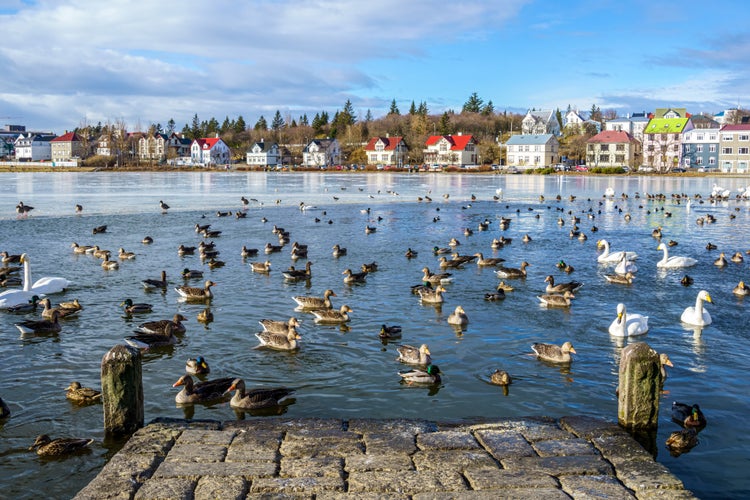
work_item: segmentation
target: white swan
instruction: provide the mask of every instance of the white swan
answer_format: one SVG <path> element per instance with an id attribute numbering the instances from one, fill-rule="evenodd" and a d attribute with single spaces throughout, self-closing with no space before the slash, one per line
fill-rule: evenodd
<path id="1" fill-rule="evenodd" d="M 625 305 L 622 303 L 617 304 L 617 318 L 609 325 L 609 331 L 610 335 L 618 337 L 626 337 L 642 335 L 647 333 L 649 328 L 648 323 L 648 316 L 644 316 L 640 314 L 633 314 L 627 313 Z"/>
<path id="2" fill-rule="evenodd" d="M 624 255 L 628 260 L 635 260 L 639 256 L 634 252 L 619 251 L 610 253 L 610 249 L 609 244 L 606 240 L 602 239 L 597 242 L 597 249 L 604 247 L 604 252 L 597 257 L 597 261 L 600 263 L 613 263 L 621 261 Z"/>
<path id="3" fill-rule="evenodd" d="M 26 254 L 22 254 L 21 261 L 24 266 L 24 271 L 23 290 L 12 290 L 4 292 L 0 295 L 0 308 L 7 308 L 12 306 L 26 303 L 35 295 L 40 296 L 62 292 L 72 283 L 66 279 L 58 277 L 44 277 L 31 284 L 31 273 L 29 259 Z"/>
<path id="4" fill-rule="evenodd" d="M 694 258 L 682 256 L 675 256 L 669 257 L 667 245 L 661 243 L 657 246 L 657 250 L 663 250 L 663 258 L 657 262 L 657 268 L 668 268 L 670 269 L 688 267 L 694 266 L 698 261 Z"/>
<path id="5" fill-rule="evenodd" d="M 708 311 L 703 308 L 703 301 L 712 303 L 712 299 L 707 291 L 701 290 L 698 294 L 696 299 L 695 306 L 687 307 L 681 315 L 681 321 L 686 324 L 698 326 L 705 326 L 712 323 L 712 319 Z"/>
<path id="6" fill-rule="evenodd" d="M 605 197 L 613 197 L 615 196 L 615 192 L 613 188 L 611 187 L 607 187 L 604 194 Z"/>
<path id="7" fill-rule="evenodd" d="M 620 261 L 615 268 L 615 273 L 621 275 L 625 275 L 628 273 L 635 273 L 638 269 L 634 262 L 625 258 L 624 254 L 623 257 Z"/>

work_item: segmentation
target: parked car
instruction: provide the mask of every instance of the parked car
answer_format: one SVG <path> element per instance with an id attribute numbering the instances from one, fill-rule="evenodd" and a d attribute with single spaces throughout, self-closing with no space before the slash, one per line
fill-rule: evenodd
<path id="1" fill-rule="evenodd" d="M 589 170 L 587 166 L 585 165 L 577 165 L 576 167 L 575 165 L 575 170 L 581 172 L 585 172 Z"/>

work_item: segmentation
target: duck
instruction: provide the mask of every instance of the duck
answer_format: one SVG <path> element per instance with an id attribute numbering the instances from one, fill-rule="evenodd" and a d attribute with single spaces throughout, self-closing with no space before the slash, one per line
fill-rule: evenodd
<path id="1" fill-rule="evenodd" d="M 704 309 L 703 302 L 713 303 L 710 295 L 706 290 L 701 290 L 698 294 L 696 298 L 695 306 L 686 307 L 681 316 L 681 321 L 686 324 L 698 326 L 706 326 L 712 324 L 712 319 L 708 311 Z"/>
<path id="2" fill-rule="evenodd" d="M 635 252 L 625 251 L 610 252 L 610 247 L 608 241 L 604 239 L 597 241 L 597 249 L 602 248 L 605 250 L 596 258 L 599 263 L 615 263 L 621 261 L 624 257 L 628 260 L 634 260 L 638 257 Z"/>
<path id="3" fill-rule="evenodd" d="M 209 306 L 200 311 L 197 315 L 196 318 L 197 321 L 206 325 L 214 321 L 214 316 Z"/>
<path id="4" fill-rule="evenodd" d="M 61 327 L 59 323 L 60 313 L 58 310 L 53 311 L 51 319 L 31 320 L 24 321 L 14 324 L 23 335 L 30 334 L 56 334 L 61 331 Z"/>
<path id="5" fill-rule="evenodd" d="M 195 226 L 195 231 L 196 233 L 200 233 L 209 229 L 210 229 L 211 225 L 212 224 L 207 224 L 203 225 L 196 223 Z"/>
<path id="6" fill-rule="evenodd" d="M 520 264 L 520 268 L 508 268 L 501 265 L 495 272 L 497 276 L 501 278 L 512 279 L 525 278 L 527 274 L 526 268 L 530 266 L 529 262 L 524 261 Z"/>
<path id="7" fill-rule="evenodd" d="M 487 267 L 496 266 L 500 264 L 506 260 L 502 258 L 485 258 L 481 252 L 479 252 L 473 255 L 476 257 L 476 262 L 477 266 L 482 267 Z"/>
<path id="8" fill-rule="evenodd" d="M 624 255 L 620 262 L 616 265 L 614 270 L 616 274 L 624 275 L 628 273 L 634 274 L 638 269 L 636 265 L 633 261 L 628 259 Z"/>
<path id="9" fill-rule="evenodd" d="M 259 321 L 264 331 L 274 333 L 287 334 L 289 330 L 301 325 L 300 322 L 296 317 L 291 317 L 289 320 L 285 321 L 267 319 L 263 319 Z"/>
<path id="10" fill-rule="evenodd" d="M 161 279 L 145 279 L 141 281 L 145 289 L 149 289 L 158 288 L 166 289 L 167 285 L 168 285 L 166 277 L 166 271 L 162 269 L 161 274 Z"/>
<path id="11" fill-rule="evenodd" d="M 616 309 L 617 315 L 610 325 L 608 330 L 610 335 L 617 337 L 631 337 L 645 334 L 649 331 L 648 320 L 648 316 L 644 316 L 640 314 L 631 313 L 627 313 L 626 307 L 624 303 L 619 303 Z"/>
<path id="12" fill-rule="evenodd" d="M 337 324 L 344 323 L 350 321 L 349 313 L 354 311 L 347 305 L 342 305 L 339 310 L 333 309 L 323 309 L 310 311 L 314 314 L 316 323 Z"/>
<path id="13" fill-rule="evenodd" d="M 266 260 L 265 262 L 251 262 L 250 265 L 251 271 L 258 273 L 267 274 L 271 271 L 271 265 L 270 261 Z"/>
<path id="14" fill-rule="evenodd" d="M 18 214 L 22 215 L 26 215 L 34 209 L 34 207 L 26 205 L 21 201 L 18 202 L 20 203 L 16 206 L 16 210 Z"/>
<path id="15" fill-rule="evenodd" d="M 265 347 L 277 350 L 283 350 L 287 351 L 296 350 L 298 347 L 298 341 L 301 337 L 295 328 L 291 328 L 286 334 L 274 333 L 262 331 L 255 334 L 256 338 L 260 341 L 260 347 Z"/>
<path id="16" fill-rule="evenodd" d="M 140 324 L 136 329 L 136 333 L 167 335 L 171 332 L 175 334 L 185 334 L 186 329 L 182 322 L 188 320 L 181 314 L 178 313 L 174 315 L 172 320 L 165 319 L 147 322 Z"/>
<path id="17" fill-rule="evenodd" d="M 223 231 L 217 230 L 205 230 L 200 233 L 203 238 L 213 238 L 221 236 L 222 232 Z"/>
<path id="18" fill-rule="evenodd" d="M 423 282 L 433 284 L 431 285 L 436 285 L 448 283 L 452 280 L 452 274 L 447 272 L 443 273 L 432 273 L 427 266 L 422 269 L 423 274 L 422 279 Z"/>
<path id="19" fill-rule="evenodd" d="M 605 274 L 604 277 L 606 281 L 610 283 L 617 284 L 629 285 L 633 283 L 635 277 L 632 272 L 627 272 L 624 274 Z"/>
<path id="20" fill-rule="evenodd" d="M 501 289 L 505 292 L 510 292 L 514 290 L 513 286 L 504 282 L 505 281 L 500 281 L 497 286 L 497 289 Z"/>
<path id="21" fill-rule="evenodd" d="M 663 258 L 657 262 L 657 267 L 670 269 L 688 267 L 696 265 L 698 261 L 694 258 L 682 256 L 674 256 L 670 257 L 668 254 L 668 247 L 662 243 L 657 246 L 657 250 L 663 250 Z"/>
<path id="22" fill-rule="evenodd" d="M 393 325 L 389 326 L 385 324 L 382 324 L 380 329 L 379 336 L 382 339 L 392 339 L 401 338 L 402 331 L 402 327 L 398 325 Z"/>
<path id="23" fill-rule="evenodd" d="M 377 228 L 374 226 L 365 225 L 365 234 L 371 234 L 376 232 Z"/>
<path id="24" fill-rule="evenodd" d="M 187 374 L 194 375 L 204 375 L 210 373 L 210 368 L 207 362 L 203 356 L 198 356 L 195 358 L 189 358 L 186 362 L 185 370 Z"/>
<path id="25" fill-rule="evenodd" d="M 506 295 L 505 290 L 499 284 L 494 292 L 484 294 L 484 299 L 488 301 L 499 301 L 505 299 Z"/>
<path id="26" fill-rule="evenodd" d="M 694 279 L 688 275 L 686 274 L 681 278 L 680 283 L 684 286 L 689 286 L 693 284 L 694 283 Z"/>
<path id="27" fill-rule="evenodd" d="M 721 252 L 719 256 L 714 262 L 713 264 L 718 267 L 725 267 L 728 263 L 727 259 L 725 257 L 725 253 Z"/>
<path id="28" fill-rule="evenodd" d="M 672 412 L 671 417 L 673 421 L 686 428 L 691 428 L 697 431 L 701 430 L 706 427 L 707 421 L 698 404 L 691 404 L 693 405 L 677 402 L 672 402 Z"/>
<path id="29" fill-rule="evenodd" d="M 192 270 L 188 268 L 184 268 L 181 274 L 182 278 L 185 280 L 201 278 L 203 277 L 203 271 L 197 270 Z"/>
<path id="30" fill-rule="evenodd" d="M 115 270 L 119 269 L 119 264 L 118 262 L 109 260 L 109 255 L 106 255 L 105 259 L 101 262 L 101 267 L 106 270 Z"/>
<path id="31" fill-rule="evenodd" d="M 745 260 L 741 252 L 737 251 L 730 258 L 731 261 L 735 263 L 741 263 Z"/>
<path id="32" fill-rule="evenodd" d="M 409 385 L 413 384 L 426 385 L 433 385 L 440 384 L 442 380 L 440 374 L 441 372 L 438 366 L 430 364 L 424 370 L 416 369 L 404 372 L 399 372 L 402 381 Z"/>
<path id="33" fill-rule="evenodd" d="M 326 289 L 322 297 L 308 296 L 293 296 L 292 299 L 297 303 L 299 308 L 304 309 L 332 309 L 332 304 L 329 297 L 336 295 L 332 289 Z"/>
<path id="34" fill-rule="evenodd" d="M 666 366 L 672 367 L 674 366 L 669 357 L 666 353 L 659 353 L 660 365 L 660 370 L 659 385 L 660 393 L 663 389 L 664 383 L 667 377 Z"/>
<path id="35" fill-rule="evenodd" d="M 290 281 L 297 281 L 306 280 L 311 278 L 311 270 L 312 262 L 308 261 L 307 260 L 306 265 L 304 270 L 296 269 L 292 265 L 287 271 L 283 271 L 282 274 L 285 280 Z"/>
<path id="36" fill-rule="evenodd" d="M 426 344 L 422 344 L 419 348 L 409 345 L 399 345 L 397 348 L 398 355 L 397 360 L 403 363 L 425 366 L 429 365 L 432 361 L 430 350 Z"/>
<path id="37" fill-rule="evenodd" d="M 55 312 L 58 312 L 61 319 L 77 314 L 81 309 L 66 308 L 59 306 L 53 308 L 50 299 L 46 297 L 38 303 L 44 308 L 41 314 L 43 318 L 48 319 L 52 319 Z"/>
<path id="38" fill-rule="evenodd" d="M 267 254 L 274 253 L 282 252 L 281 251 L 283 247 L 282 245 L 272 245 L 271 243 L 267 243 L 264 248 L 264 252 Z"/>
<path id="39" fill-rule="evenodd" d="M 570 291 L 566 291 L 561 294 L 544 294 L 537 297 L 541 303 L 543 305 L 547 307 L 560 307 L 565 308 L 571 306 L 571 300 L 575 297 Z"/>
<path id="40" fill-rule="evenodd" d="M 141 314 L 148 313 L 152 312 L 153 305 L 148 303 L 134 303 L 131 298 L 126 298 L 120 305 L 124 310 L 126 314 Z"/>
<path id="41" fill-rule="evenodd" d="M 213 293 L 211 288 L 217 284 L 210 280 L 206 280 L 203 288 L 197 287 L 192 287 L 184 285 L 175 288 L 175 291 L 184 299 L 190 301 L 205 301 L 213 299 Z"/>
<path id="42" fill-rule="evenodd" d="M 562 293 L 566 291 L 574 292 L 579 288 L 583 286 L 583 283 L 572 281 L 564 283 L 555 284 L 554 278 L 552 275 L 548 275 L 545 279 L 545 283 L 547 283 L 546 290 L 547 293 Z"/>
<path id="43" fill-rule="evenodd" d="M 364 283 L 366 280 L 367 272 L 361 272 L 355 273 L 351 271 L 352 270 L 347 268 L 342 274 L 346 277 L 342 280 L 347 284 L 358 283 Z"/>
<path id="44" fill-rule="evenodd" d="M 96 235 L 97 234 L 101 234 L 106 233 L 108 226 L 106 225 L 99 225 L 101 226 L 97 226 L 92 229 L 92 234 Z"/>
<path id="45" fill-rule="evenodd" d="M 469 322 L 468 316 L 462 306 L 458 305 L 455 309 L 454 312 L 449 315 L 447 319 L 448 324 L 461 327 L 466 326 Z"/>
<path id="46" fill-rule="evenodd" d="M 490 376 L 490 382 L 495 385 L 504 386 L 510 385 L 512 383 L 512 379 L 508 372 L 500 369 L 496 369 Z"/>
<path id="47" fill-rule="evenodd" d="M 58 307 L 65 309 L 83 310 L 83 307 L 78 298 L 76 298 L 72 301 L 62 301 L 58 303 Z"/>
<path id="48" fill-rule="evenodd" d="M 162 212 L 165 212 L 169 210 L 170 206 L 162 201 L 161 199 L 159 202 L 160 209 L 161 207 Z"/>
<path id="49" fill-rule="evenodd" d="M 140 333 L 136 331 L 136 335 L 129 336 L 124 339 L 127 344 L 133 347 L 144 350 L 155 348 L 170 346 L 176 343 L 178 339 L 174 334 L 174 326 L 167 326 L 164 333 Z"/>
<path id="50" fill-rule="evenodd" d="M 36 450 L 37 456 L 58 457 L 73 454 L 87 450 L 89 446 L 95 440 L 87 438 L 57 438 L 53 440 L 48 435 L 44 434 L 38 436 L 29 450 Z"/>
<path id="51" fill-rule="evenodd" d="M 439 284 L 436 288 L 432 289 L 423 288 L 418 290 L 418 294 L 422 303 L 429 304 L 442 304 L 444 301 L 443 293 L 446 291 L 444 287 Z"/>
<path id="52" fill-rule="evenodd" d="M 569 354 L 577 354 L 571 343 L 567 341 L 561 346 L 543 343 L 535 343 L 531 346 L 538 359 L 552 363 L 565 364 L 569 364 L 573 358 Z"/>
<path id="53" fill-rule="evenodd" d="M 525 233 L 522 238 L 522 240 L 524 243 L 528 243 L 532 241 L 532 239 L 528 233 Z"/>
<path id="54" fill-rule="evenodd" d="M 714 244 L 710 242 L 708 242 L 706 246 L 706 250 L 714 250 L 718 248 L 717 245 Z"/>
<path id="55" fill-rule="evenodd" d="M 101 402 L 102 395 L 100 391 L 86 387 L 82 387 L 80 383 L 74 380 L 65 390 L 66 392 L 66 398 L 76 403 L 81 405 Z"/>
<path id="56" fill-rule="evenodd" d="M 447 254 L 452 252 L 452 248 L 434 246 L 433 249 L 433 254 L 436 255 Z"/>
<path id="57" fill-rule="evenodd" d="M 408 259 L 415 258 L 418 256 L 418 252 L 413 250 L 409 247 L 405 253 L 405 257 Z"/>
<path id="58" fill-rule="evenodd" d="M 670 451 L 670 454 L 674 456 L 678 456 L 683 453 L 687 452 L 698 444 L 697 432 L 693 429 L 683 429 L 683 430 L 672 432 L 671 434 L 667 439 L 665 444 Z"/>
<path id="59" fill-rule="evenodd" d="M 73 248 L 73 252 L 76 253 L 81 254 L 90 253 L 89 251 L 93 249 L 93 246 L 81 245 L 75 242 L 71 243 L 71 248 Z"/>
<path id="60" fill-rule="evenodd" d="M 10 409 L 3 399 L 0 396 L 0 422 L 1 422 L 10 417 L 11 414 Z"/>
<path id="61" fill-rule="evenodd" d="M 334 258 L 339 258 L 337 257 L 345 256 L 347 253 L 347 249 L 342 247 L 338 244 L 335 244 L 332 248 L 332 254 Z"/>
<path id="62" fill-rule="evenodd" d="M 130 260 L 135 259 L 136 255 L 134 252 L 128 252 L 122 247 L 121 246 L 118 250 L 118 258 L 122 260 Z"/>
<path id="63" fill-rule="evenodd" d="M 196 248 L 195 246 L 186 246 L 182 243 L 178 248 L 178 254 L 179 256 L 190 255 L 194 255 Z"/>
<path id="64" fill-rule="evenodd" d="M 744 281 L 740 281 L 737 286 L 735 286 L 732 293 L 738 296 L 744 296 L 750 294 L 750 286 L 746 285 Z"/>
<path id="65" fill-rule="evenodd" d="M 27 303 L 13 306 L 6 309 L 8 313 L 23 314 L 31 312 L 36 311 L 40 300 L 39 296 L 33 295 Z"/>
<path id="66" fill-rule="evenodd" d="M 282 400 L 296 391 L 293 389 L 284 387 L 270 388 L 258 388 L 250 390 L 246 390 L 245 382 L 240 378 L 235 378 L 226 392 L 236 391 L 229 403 L 232 408 L 247 410 L 255 410 L 279 406 Z"/>
<path id="67" fill-rule="evenodd" d="M 367 273 L 373 273 L 378 271 L 378 266 L 377 262 L 374 261 L 370 263 L 365 263 L 361 265 L 361 271 Z"/>
<path id="68" fill-rule="evenodd" d="M 245 245 L 243 245 L 240 254 L 242 258 L 254 257 L 258 255 L 259 251 L 257 248 L 249 248 Z"/>
<path id="69" fill-rule="evenodd" d="M 186 374 L 180 377 L 172 386 L 177 387 L 182 386 L 183 388 L 175 397 L 175 403 L 182 404 L 205 403 L 225 399 L 227 389 L 231 386 L 234 379 L 231 377 L 227 377 L 195 383 L 190 375 Z"/>
<path id="70" fill-rule="evenodd" d="M 145 245 L 149 245 L 153 243 L 153 238 L 149 236 L 145 236 L 141 241 L 141 243 Z"/>

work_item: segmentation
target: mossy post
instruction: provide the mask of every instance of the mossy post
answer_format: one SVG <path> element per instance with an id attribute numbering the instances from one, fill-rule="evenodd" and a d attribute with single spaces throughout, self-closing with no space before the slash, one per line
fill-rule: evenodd
<path id="1" fill-rule="evenodd" d="M 657 428 L 660 390 L 660 357 L 648 344 L 641 342 L 628 345 L 623 349 L 619 367 L 618 412 L 618 421 L 621 426 L 630 431 L 649 431 Z"/>
<path id="2" fill-rule="evenodd" d="M 131 434 L 144 425 L 144 406 L 141 355 L 138 349 L 124 345 L 117 345 L 105 354 L 101 363 L 101 375 L 102 399 L 104 410 L 104 429 L 106 434 L 110 436 L 121 436 Z"/>

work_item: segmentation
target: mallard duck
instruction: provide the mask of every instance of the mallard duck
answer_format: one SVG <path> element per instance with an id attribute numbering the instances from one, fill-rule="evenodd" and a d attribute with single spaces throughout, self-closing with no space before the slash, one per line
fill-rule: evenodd
<path id="1" fill-rule="evenodd" d="M 304 309 L 331 309 L 332 305 L 330 299 L 331 296 L 337 296 L 331 289 L 326 289 L 323 297 L 305 296 L 295 296 L 291 298 L 297 303 L 299 308 Z"/>
<path id="2" fill-rule="evenodd" d="M 560 307 L 565 308 L 571 306 L 571 300 L 575 297 L 570 291 L 566 291 L 561 294 L 544 294 L 537 297 L 542 304 L 547 307 Z"/>
<path id="3" fill-rule="evenodd" d="M 402 331 L 402 327 L 397 325 L 388 326 L 384 324 L 380 328 L 379 337 L 382 339 L 392 339 L 401 338 Z"/>
<path id="4" fill-rule="evenodd" d="M 670 455 L 677 456 L 690 450 L 698 444 L 697 432 L 693 429 L 684 429 L 682 430 L 673 432 L 666 441 L 666 447 L 670 450 Z"/>
<path id="5" fill-rule="evenodd" d="M 267 260 L 264 262 L 251 262 L 250 265 L 251 271 L 258 273 L 262 273 L 266 274 L 270 272 L 271 268 L 271 263 Z"/>
<path id="6" fill-rule="evenodd" d="M 184 285 L 175 288 L 175 291 L 184 299 L 191 301 L 202 301 L 211 300 L 213 297 L 213 293 L 210 288 L 216 285 L 214 281 L 207 280 L 205 283 L 203 288 L 197 287 L 192 287 Z"/>
<path id="7" fill-rule="evenodd" d="M 33 320 L 29 320 L 17 323 L 15 325 L 22 334 L 53 334 L 61 332 L 61 327 L 59 323 L 60 312 L 56 310 L 52 312 L 52 319 Z"/>
<path id="8" fill-rule="evenodd" d="M 623 275 L 617 274 L 605 274 L 604 277 L 607 282 L 615 284 L 621 284 L 628 285 L 632 284 L 635 276 L 631 272 L 627 272 Z"/>
<path id="9" fill-rule="evenodd" d="M 638 257 L 635 252 L 625 251 L 610 252 L 610 247 L 607 240 L 602 239 L 597 242 L 597 249 L 602 248 L 605 250 L 596 258 L 599 263 L 615 263 L 621 261 L 624 257 L 628 260 L 634 260 Z"/>
<path id="10" fill-rule="evenodd" d="M 265 331 L 273 333 L 287 334 L 289 330 L 301 325 L 300 322 L 296 317 L 291 317 L 289 320 L 285 321 L 267 319 L 263 319 L 259 321 L 264 330 Z"/>
<path id="11" fill-rule="evenodd" d="M 670 269 L 694 266 L 698 261 L 694 258 L 682 256 L 674 256 L 670 257 L 668 254 L 668 248 L 665 244 L 661 243 L 657 246 L 657 250 L 663 250 L 663 258 L 656 264 L 658 268 L 666 268 Z"/>
<path id="12" fill-rule="evenodd" d="M 153 238 L 149 236 L 145 236 L 142 240 L 141 243 L 145 245 L 148 245 L 153 243 Z"/>
<path id="13" fill-rule="evenodd" d="M 361 272 L 355 273 L 351 271 L 353 270 L 347 268 L 342 274 L 346 277 L 342 280 L 347 284 L 358 283 L 365 283 L 368 272 Z"/>
<path id="14" fill-rule="evenodd" d="M 434 246 L 433 249 L 433 254 L 436 255 L 447 254 L 452 252 L 452 249 L 450 248 Z"/>
<path id="15" fill-rule="evenodd" d="M 242 258 L 253 257 L 257 256 L 259 252 L 260 251 L 256 248 L 249 248 L 243 244 L 240 254 Z"/>
<path id="16" fill-rule="evenodd" d="M 187 373 L 191 375 L 204 375 L 210 373 L 210 368 L 207 362 L 203 356 L 198 356 L 194 358 L 187 359 L 185 368 Z"/>
<path id="17" fill-rule="evenodd" d="M 169 331 L 173 332 L 175 334 L 184 334 L 186 330 L 182 322 L 188 320 L 182 315 L 178 313 L 174 315 L 172 320 L 165 319 L 147 322 L 141 324 L 136 328 L 136 333 L 167 335 Z"/>
<path id="18" fill-rule="evenodd" d="M 531 346 L 533 351 L 540 360 L 546 361 L 552 363 L 569 364 L 572 359 L 570 355 L 571 353 L 576 354 L 575 350 L 570 342 L 566 342 L 561 346 L 543 343 L 535 343 Z"/>
<path id="19" fill-rule="evenodd" d="M 711 297 L 707 291 L 701 290 L 696 297 L 695 306 L 686 307 L 681 316 L 681 321 L 686 324 L 698 326 L 706 326 L 712 323 L 712 319 L 708 311 L 704 309 L 703 302 L 713 303 Z"/>
<path id="20" fill-rule="evenodd" d="M 204 271 L 197 270 L 193 270 L 188 268 L 184 268 L 181 274 L 182 278 L 185 280 L 202 278 L 204 273 L 202 272 Z"/>
<path id="21" fill-rule="evenodd" d="M 686 428 L 691 428 L 698 431 L 704 428 L 707 423 L 706 419 L 700 408 L 697 404 L 690 405 L 678 402 L 673 402 L 672 407 L 672 412 L 671 416 L 672 420 Z"/>
<path id="22" fill-rule="evenodd" d="M 166 277 L 166 271 L 162 270 L 161 273 L 161 279 L 145 279 L 141 281 L 141 282 L 146 289 L 159 288 L 166 289 L 167 285 L 168 285 Z"/>
<path id="23" fill-rule="evenodd" d="M 261 409 L 279 406 L 281 400 L 294 393 L 295 389 L 283 387 L 273 388 L 259 388 L 250 390 L 246 390 L 245 382 L 239 378 L 235 378 L 226 392 L 236 391 L 230 401 L 230 406 L 234 408 L 252 410 Z"/>
<path id="24" fill-rule="evenodd" d="M 153 348 L 165 347 L 177 343 L 177 338 L 174 333 L 176 327 L 172 325 L 167 325 L 164 330 L 164 333 L 141 333 L 136 330 L 136 335 L 129 336 L 124 339 L 126 343 L 136 348 L 145 350 Z"/>
<path id="25" fill-rule="evenodd" d="M 552 275 L 548 275 L 545 279 L 545 283 L 547 283 L 546 290 L 547 293 L 563 293 L 566 291 L 574 292 L 584 284 L 574 281 L 563 283 L 555 284 L 554 278 Z"/>
<path id="26" fill-rule="evenodd" d="M 409 345 L 399 345 L 397 348 L 398 355 L 397 360 L 403 363 L 425 366 L 430 364 L 432 360 L 430 350 L 426 344 L 422 344 L 419 348 Z"/>
<path id="27" fill-rule="evenodd" d="M 490 382 L 496 385 L 505 386 L 512 384 L 512 379 L 508 372 L 500 369 L 496 369 L 490 376 Z"/>
<path id="28" fill-rule="evenodd" d="M 260 347 L 265 347 L 277 350 L 294 350 L 298 348 L 298 340 L 302 338 L 298 333 L 295 328 L 290 328 L 286 334 L 273 333 L 265 331 L 259 332 L 255 334 L 256 338 L 260 341 Z"/>
<path id="29" fill-rule="evenodd" d="M 378 271 L 378 266 L 377 262 L 374 261 L 370 263 L 363 263 L 361 267 L 361 271 L 367 273 L 373 273 Z"/>
<path id="30" fill-rule="evenodd" d="M 343 256 L 347 254 L 347 249 L 342 247 L 338 244 L 337 244 L 332 247 L 333 252 L 332 253 L 333 257 L 336 258 Z"/>
<path id="31" fill-rule="evenodd" d="M 59 318 L 65 318 L 77 314 L 81 309 L 64 308 L 59 306 L 53 308 L 50 299 L 46 297 L 39 302 L 44 308 L 41 314 L 43 318 L 48 319 L 52 319 L 55 312 L 59 313 Z"/>
<path id="32" fill-rule="evenodd" d="M 694 283 L 694 279 L 688 275 L 685 275 L 681 278 L 680 283 L 684 286 L 689 286 L 693 284 Z"/>
<path id="33" fill-rule="evenodd" d="M 213 322 L 214 318 L 211 308 L 207 307 L 198 313 L 196 317 L 197 321 L 201 323 L 206 324 Z"/>
<path id="34" fill-rule="evenodd" d="M 485 258 L 481 252 L 479 252 L 473 255 L 476 257 L 476 262 L 477 266 L 481 267 L 485 267 L 496 266 L 500 264 L 506 260 L 502 258 Z"/>
<path id="35" fill-rule="evenodd" d="M 462 306 L 458 305 L 455 309 L 454 312 L 449 315 L 447 319 L 448 324 L 456 326 L 464 326 L 469 323 L 469 319 Z"/>
<path id="36" fill-rule="evenodd" d="M 134 252 L 128 252 L 122 247 L 121 246 L 118 250 L 118 258 L 122 260 L 130 260 L 135 259 L 136 255 Z"/>
<path id="37" fill-rule="evenodd" d="M 652 230 L 651 236 L 656 239 L 661 239 L 662 237 L 662 227 L 660 226 Z"/>
<path id="38" fill-rule="evenodd" d="M 678 242 L 674 240 L 669 240 L 667 243 L 667 244 L 669 247 L 673 247 L 678 245 Z"/>
<path id="39" fill-rule="evenodd" d="M 339 310 L 331 309 L 324 309 L 311 311 L 314 316 L 317 323 L 335 324 L 344 323 L 350 321 L 349 313 L 354 311 L 347 305 L 342 305 Z"/>
<path id="40" fill-rule="evenodd" d="M 183 386 L 183 388 L 175 397 L 175 402 L 181 404 L 204 403 L 224 399 L 227 391 L 232 384 L 234 378 L 228 377 L 194 383 L 190 375 L 184 374 L 173 385 L 173 387 Z"/>
<path id="41" fill-rule="evenodd" d="M 449 283 L 452 279 L 452 273 L 432 273 L 427 266 L 422 269 L 423 274 L 422 281 L 426 283 L 430 283 L 434 285 Z"/>
<path id="42" fill-rule="evenodd" d="M 74 380 L 65 390 L 66 392 L 66 398 L 79 404 L 89 404 L 101 402 L 102 395 L 100 391 L 86 387 L 82 387 L 80 383 Z"/>
<path id="43" fill-rule="evenodd" d="M 526 268 L 530 266 L 529 262 L 523 261 L 520 266 L 520 268 L 508 268 L 501 265 L 495 272 L 498 277 L 503 278 L 510 279 L 525 278 L 527 274 Z"/>
<path id="44" fill-rule="evenodd" d="M 440 370 L 438 366 L 430 364 L 424 370 L 418 369 L 414 369 L 407 372 L 399 372 L 402 381 L 409 385 L 415 384 L 426 385 L 435 385 L 441 383 Z"/>
<path id="45" fill-rule="evenodd" d="M 414 258 L 418 256 L 418 252 L 413 250 L 410 248 L 409 247 L 405 253 L 405 257 L 409 259 Z"/>
<path id="46" fill-rule="evenodd" d="M 725 253 L 721 252 L 719 256 L 714 262 L 713 264 L 718 267 L 725 267 L 728 263 L 727 259 L 725 257 Z"/>
<path id="47" fill-rule="evenodd" d="M 39 298 L 37 295 L 33 295 L 26 304 L 20 304 L 7 308 L 7 312 L 12 313 L 19 314 L 23 314 L 31 312 L 36 311 L 39 303 Z"/>
<path id="48" fill-rule="evenodd" d="M 153 307 L 152 304 L 144 303 L 135 303 L 129 298 L 124 300 L 120 305 L 124 310 L 126 314 L 139 314 L 148 313 L 152 312 Z"/>
<path id="49" fill-rule="evenodd" d="M 37 455 L 44 456 L 60 456 L 72 454 L 86 450 L 90 444 L 94 441 L 93 439 L 79 438 L 59 438 L 52 440 L 48 435 L 44 434 L 37 437 L 34 443 L 28 450 L 36 450 Z"/>
<path id="50" fill-rule="evenodd" d="M 106 233 L 108 226 L 106 225 L 99 225 L 101 226 L 94 227 L 92 230 L 92 234 L 99 234 Z"/>
<path id="51" fill-rule="evenodd" d="M 89 253 L 93 252 L 93 246 L 79 245 L 78 243 L 74 242 L 71 245 L 72 248 L 74 253 L 82 254 Z"/>
<path id="52" fill-rule="evenodd" d="M 311 270 L 312 262 L 308 261 L 307 260 L 306 265 L 304 270 L 295 269 L 292 265 L 287 271 L 282 272 L 283 277 L 288 281 L 297 281 L 306 280 L 311 278 Z"/>
<path id="53" fill-rule="evenodd" d="M 631 337 L 645 334 L 649 331 L 648 320 L 648 316 L 644 316 L 640 314 L 631 313 L 627 313 L 625 304 L 619 303 L 616 309 L 617 315 L 610 325 L 608 330 L 611 335 L 618 337 Z"/>
<path id="54" fill-rule="evenodd" d="M 506 296 L 505 291 L 499 284 L 495 292 L 489 293 L 485 293 L 484 299 L 488 301 L 497 301 L 505 299 Z"/>
<path id="55" fill-rule="evenodd" d="M 734 287 L 733 292 L 735 295 L 740 296 L 744 296 L 750 294 L 750 286 L 746 285 L 744 281 L 740 281 L 737 286 Z"/>
<path id="56" fill-rule="evenodd" d="M 190 255 L 194 255 L 196 248 L 195 246 L 186 246 L 182 244 L 178 247 L 178 254 L 179 256 Z"/>
<path id="57" fill-rule="evenodd" d="M 58 307 L 65 309 L 83 310 L 83 307 L 78 298 L 76 298 L 72 301 L 62 301 L 58 303 Z"/>
<path id="58" fill-rule="evenodd" d="M 422 303 L 429 304 L 442 304 L 444 301 L 443 293 L 446 291 L 444 287 L 439 285 L 433 289 L 423 288 L 418 290 L 418 294 Z"/>

